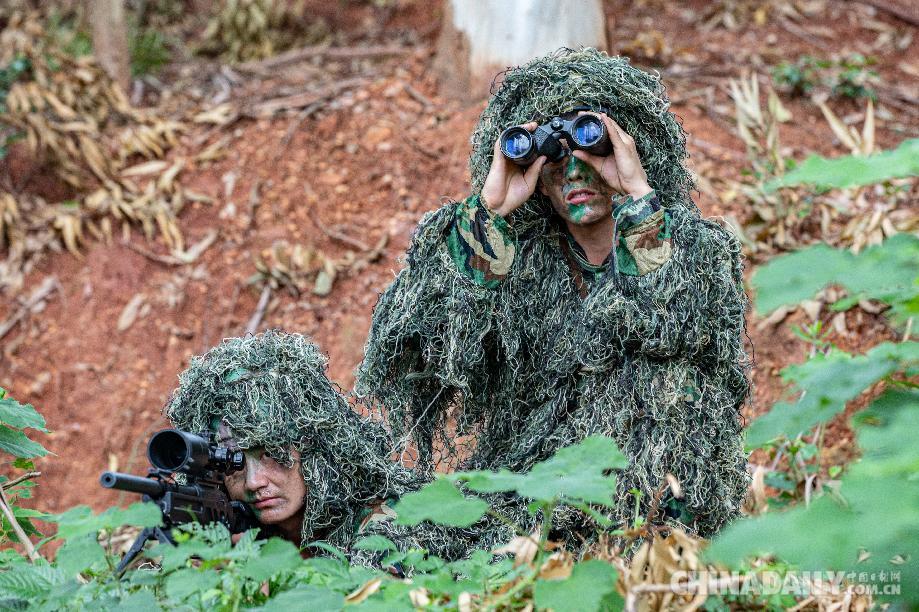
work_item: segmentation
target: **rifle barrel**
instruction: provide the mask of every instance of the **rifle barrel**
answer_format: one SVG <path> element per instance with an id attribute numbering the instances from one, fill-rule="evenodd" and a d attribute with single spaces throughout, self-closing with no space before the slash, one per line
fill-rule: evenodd
<path id="1" fill-rule="evenodd" d="M 149 478 L 141 477 L 125 473 L 106 471 L 100 476 L 100 482 L 103 487 L 121 490 L 140 494 L 144 494 L 154 497 L 162 495 L 165 491 L 166 486 L 162 482 Z"/>

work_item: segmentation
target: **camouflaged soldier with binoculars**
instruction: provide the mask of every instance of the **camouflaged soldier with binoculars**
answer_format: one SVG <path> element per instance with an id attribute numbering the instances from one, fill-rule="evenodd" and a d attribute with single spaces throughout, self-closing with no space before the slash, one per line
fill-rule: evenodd
<path id="1" fill-rule="evenodd" d="M 614 515 L 620 526 L 650 511 L 654 499 L 664 495 L 655 522 L 675 523 L 706 537 L 737 515 L 749 481 L 741 436 L 740 407 L 750 395 L 743 339 L 745 309 L 740 244 L 721 224 L 702 218 L 691 198 L 692 178 L 686 167 L 685 134 L 672 113 L 660 79 L 594 49 L 560 51 L 506 72 L 472 135 L 471 196 L 425 215 L 413 236 L 405 267 L 379 299 L 356 385 L 357 394 L 387 408 L 391 425 L 417 452 L 416 470 L 448 468 L 525 470 L 565 446 L 597 433 L 612 436 L 631 462 L 620 475 Z M 573 509 L 556 517 L 560 537 L 576 544 L 596 535 L 596 525 Z M 515 520 L 533 523 L 522 499 Z"/>

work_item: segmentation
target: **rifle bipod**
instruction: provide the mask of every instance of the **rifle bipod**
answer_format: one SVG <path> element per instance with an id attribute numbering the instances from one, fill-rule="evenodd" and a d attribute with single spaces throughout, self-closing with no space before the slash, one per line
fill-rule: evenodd
<path id="1" fill-rule="evenodd" d="M 142 530 L 123 557 L 116 568 L 116 576 L 120 577 L 129 564 L 141 553 L 146 543 L 151 539 L 155 539 L 164 544 L 176 545 L 174 540 L 173 540 L 169 529 L 164 530 L 162 527 L 147 527 Z"/>

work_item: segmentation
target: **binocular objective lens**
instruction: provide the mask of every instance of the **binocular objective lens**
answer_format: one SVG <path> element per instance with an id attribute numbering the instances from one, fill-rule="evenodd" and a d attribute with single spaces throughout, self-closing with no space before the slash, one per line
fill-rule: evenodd
<path id="1" fill-rule="evenodd" d="M 603 134 L 603 128 L 598 119 L 591 117 L 586 117 L 575 125 L 572 136 L 577 143 L 582 146 L 589 146 L 594 144 L 600 140 Z"/>
<path id="2" fill-rule="evenodd" d="M 531 146 L 531 142 L 530 135 L 526 132 L 522 130 L 520 131 L 514 131 L 506 135 L 503 144 L 503 149 L 506 155 L 511 158 L 518 158 L 523 157 L 528 153 Z"/>

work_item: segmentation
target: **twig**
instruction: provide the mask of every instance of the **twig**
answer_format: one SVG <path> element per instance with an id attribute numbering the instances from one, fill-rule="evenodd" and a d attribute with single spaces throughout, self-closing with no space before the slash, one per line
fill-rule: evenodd
<path id="1" fill-rule="evenodd" d="M 247 336 L 256 332 L 263 318 L 271 296 L 271 289 L 270 285 L 266 285 L 263 289 L 255 311 L 247 324 L 244 332 L 244 336 Z"/>
<path id="2" fill-rule="evenodd" d="M 248 62 L 235 66 L 235 71 L 264 73 L 271 69 L 317 57 L 321 57 L 333 59 L 356 59 L 393 56 L 401 55 L 407 53 L 411 49 L 401 46 L 333 47 L 323 45 L 315 45 L 292 50 L 264 60 Z"/>
<path id="3" fill-rule="evenodd" d="M 33 564 L 41 558 L 31 541 L 18 522 L 8 502 L 4 493 L 4 489 L 0 486 L 0 507 L 18 538 L 25 549 L 28 557 Z"/>
<path id="4" fill-rule="evenodd" d="M 779 21 L 786 31 L 804 41 L 825 51 L 832 51 L 831 47 L 808 32 L 803 28 L 799 26 L 787 18 L 779 18 Z"/>
<path id="5" fill-rule="evenodd" d="M 248 217 L 246 225 L 246 231 L 251 230 L 255 224 L 255 218 L 257 209 L 261 202 L 260 191 L 262 180 L 257 178 L 251 186 L 248 202 Z"/>
<path id="6" fill-rule="evenodd" d="M 247 105 L 240 111 L 241 115 L 253 118 L 267 118 L 279 111 L 283 110 L 303 108 L 339 94 L 347 89 L 352 88 L 367 82 L 366 78 L 350 78 L 333 83 L 326 87 L 312 91 L 307 91 L 257 102 Z"/>
<path id="7" fill-rule="evenodd" d="M 23 302 L 18 310 L 4 322 L 0 323 L 0 340 L 24 318 L 25 318 L 34 307 L 50 295 L 53 291 L 59 287 L 59 284 L 56 276 L 50 276 L 45 278 L 41 285 Z"/>
<path id="8" fill-rule="evenodd" d="M 320 100 L 306 106 L 297 116 L 288 128 L 280 141 L 280 145 L 275 154 L 274 160 L 277 161 L 289 145 L 293 137 L 304 121 L 325 105 L 325 100 Z"/>
<path id="9" fill-rule="evenodd" d="M 423 105 L 427 109 L 433 107 L 434 103 L 428 98 L 408 83 L 403 83 L 403 88 L 406 93 L 415 100 Z"/>
<path id="10" fill-rule="evenodd" d="M 122 245 L 155 262 L 169 266 L 180 266 L 185 264 L 185 262 L 171 255 L 160 255 L 144 248 L 129 241 L 122 241 Z"/>
<path id="11" fill-rule="evenodd" d="M 324 234 L 332 239 L 337 240 L 357 249 L 362 252 L 370 250 L 368 246 L 359 240 L 346 235 L 326 227 L 322 223 L 318 218 L 313 208 L 307 209 L 307 215 L 316 227 Z"/>
<path id="12" fill-rule="evenodd" d="M 919 26 L 919 11 L 910 13 L 908 9 L 885 0 L 855 0 L 862 4 L 866 4 L 876 9 L 893 16 L 914 26 Z M 913 2 L 911 5 L 915 11 L 916 6 Z"/>
<path id="13" fill-rule="evenodd" d="M 7 481 L 0 484 L 1 489 L 5 490 L 9 489 L 17 485 L 26 480 L 37 477 L 41 476 L 41 472 L 33 471 L 22 475 L 12 480 Z"/>

